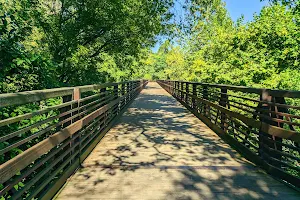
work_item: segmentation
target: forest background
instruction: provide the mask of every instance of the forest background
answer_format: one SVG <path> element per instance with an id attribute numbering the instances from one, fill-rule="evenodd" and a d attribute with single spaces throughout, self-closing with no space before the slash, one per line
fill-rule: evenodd
<path id="1" fill-rule="evenodd" d="M 57 87 L 82 85 L 138 79 L 146 79 L 150 80 L 165 79 L 193 81 L 226 84 L 294 90 L 300 90 L 300 0 L 271 0 L 258 14 L 254 15 L 253 20 L 245 22 L 242 17 L 235 21 L 232 20 L 222 0 L 183 0 L 181 4 L 184 14 L 179 21 L 172 9 L 176 1 L 168 0 L 34 0 L 0 0 L 0 93 L 15 92 Z M 158 36 L 164 36 L 165 39 L 156 53 L 151 50 L 157 42 Z"/>

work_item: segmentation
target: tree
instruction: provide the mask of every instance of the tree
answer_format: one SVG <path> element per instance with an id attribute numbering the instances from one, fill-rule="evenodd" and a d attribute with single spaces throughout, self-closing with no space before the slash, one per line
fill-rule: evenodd
<path id="1" fill-rule="evenodd" d="M 56 74 L 51 70 L 54 70 L 54 66 L 48 60 L 46 56 L 39 52 L 29 51 L 26 48 L 26 40 L 32 35 L 35 25 L 34 17 L 39 15 L 39 10 L 37 9 L 38 1 L 36 0 L 12 0 L 10 1 L 0 1 L 0 62 L 0 92 L 10 92 L 54 87 L 56 83 L 52 77 Z"/>
<path id="2" fill-rule="evenodd" d="M 244 22 L 242 16 L 235 24 L 231 19 L 226 9 L 223 1 L 219 0 L 208 1 L 202 0 L 189 0 L 187 6 L 190 16 L 185 19 L 189 20 L 190 29 L 183 44 L 175 48 L 164 43 L 156 54 L 150 56 L 156 58 L 151 65 L 151 70 L 163 59 L 162 70 L 156 71 L 162 77 L 168 77 L 172 79 L 239 85 L 257 87 L 261 87 L 299 90 L 300 84 L 299 52 L 300 40 L 298 20 L 298 15 L 294 9 L 296 4 L 290 7 L 280 4 L 272 4 L 263 8 L 260 14 L 254 16 L 254 20 L 247 23 Z"/>
<path id="3" fill-rule="evenodd" d="M 73 57 L 84 48 L 87 58 L 86 67 L 94 67 L 96 63 L 102 62 L 101 53 L 107 53 L 111 55 L 119 53 L 132 56 L 137 55 L 140 49 L 153 44 L 156 35 L 166 30 L 171 15 L 168 10 L 172 4 L 172 0 L 127 0 L 123 1 L 119 0 L 114 1 L 106 0 L 88 0 L 84 1 L 80 0 L 76 1 L 72 0 L 62 0 L 60 1 L 48 1 L 44 2 L 45 7 L 44 12 L 45 17 L 40 19 L 40 23 L 46 33 L 49 46 L 56 63 L 60 64 L 59 71 L 60 77 L 60 81 L 66 83 L 76 80 L 78 75 L 77 72 L 82 73 L 82 68 L 78 69 L 79 66 L 71 62 Z"/>

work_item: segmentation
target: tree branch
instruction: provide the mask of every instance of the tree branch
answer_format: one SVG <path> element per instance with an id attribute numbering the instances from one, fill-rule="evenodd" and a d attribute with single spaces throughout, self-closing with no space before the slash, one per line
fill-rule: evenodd
<path id="1" fill-rule="evenodd" d="M 92 58 L 98 55 L 106 46 L 110 44 L 110 41 L 108 41 L 106 42 L 98 48 L 98 50 L 93 53 L 90 57 L 91 58 Z"/>

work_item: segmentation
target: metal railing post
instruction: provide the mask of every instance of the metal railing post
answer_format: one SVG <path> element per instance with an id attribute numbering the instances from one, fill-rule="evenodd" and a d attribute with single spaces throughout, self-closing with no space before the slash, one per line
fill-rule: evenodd
<path id="1" fill-rule="evenodd" d="M 208 90 L 207 86 L 201 86 L 203 87 L 202 94 L 203 99 L 208 100 Z M 208 117 L 209 115 L 209 108 L 204 102 L 203 105 L 203 111 L 204 115 Z"/>
<path id="2" fill-rule="evenodd" d="M 114 89 L 114 96 L 113 100 L 114 100 L 118 99 L 119 95 L 118 96 L 119 90 L 119 84 L 117 84 L 115 85 L 113 91 Z M 116 108 L 116 115 L 118 115 L 120 110 L 120 102 L 118 102 L 114 107 L 115 110 Z"/>
<path id="3" fill-rule="evenodd" d="M 189 84 L 190 83 L 186 82 L 186 92 L 185 101 L 187 104 L 188 106 L 189 104 Z"/>
<path id="4" fill-rule="evenodd" d="M 119 95 L 123 97 L 125 94 L 125 85 L 126 87 L 125 83 L 122 83 L 121 86 L 121 95 Z M 126 102 L 125 97 L 121 102 L 121 110 L 125 104 L 125 100 Z"/>
<path id="5" fill-rule="evenodd" d="M 81 98 L 81 94 L 79 88 L 77 88 L 75 87 L 73 91 L 72 98 L 72 100 L 77 100 L 77 103 L 75 103 L 71 105 L 71 109 L 79 108 L 79 99 Z M 74 145 L 75 142 L 74 141 L 73 136 L 75 135 L 71 135 L 70 138 L 71 139 L 69 144 L 69 148 L 71 148 L 70 155 L 71 157 L 74 153 L 75 149 L 72 149 Z M 70 122 L 71 124 L 73 123 L 79 119 L 79 116 L 73 119 L 72 118 Z M 73 112 L 72 111 L 71 116 L 73 116 L 79 113 L 79 109 L 78 111 Z M 75 158 L 75 156 L 73 160 L 72 158 L 70 161 L 70 164 L 72 164 Z M 80 141 L 80 135 L 79 137 L 79 143 Z M 79 150 L 80 152 L 80 148 L 79 146 Z M 80 159 L 80 155 L 79 153 L 79 157 Z M 81 132 L 77 133 L 80 134 L 80 133 Z"/>
<path id="6" fill-rule="evenodd" d="M 271 161 L 268 156 L 264 156 L 269 152 L 268 148 L 273 149 L 278 151 L 282 151 L 282 147 L 281 142 L 282 144 L 282 138 L 270 135 L 261 130 L 259 130 L 259 154 L 262 158 L 268 162 L 272 162 Z M 258 107 L 259 109 L 264 110 L 274 111 L 276 113 L 280 112 L 287 113 L 289 113 L 288 112 L 287 108 L 278 108 L 275 104 L 275 103 L 280 104 L 286 104 L 284 97 L 273 97 L 270 95 L 265 91 L 263 91 L 260 97 L 260 100 L 263 101 L 273 103 L 273 105 L 271 104 L 265 103 L 261 103 Z M 260 121 L 266 124 L 283 128 L 283 124 L 278 121 L 277 122 L 270 119 L 270 118 L 275 119 L 275 118 L 283 120 L 283 117 L 275 114 L 273 114 L 266 112 L 260 112 L 261 118 L 260 116 Z M 279 160 L 281 160 L 281 155 L 273 155 L 273 157 Z M 295 129 L 291 126 L 289 127 L 293 130 Z M 276 141 L 280 143 L 277 144 Z M 286 109 L 287 110 L 282 110 L 282 109 Z M 262 116 L 267 116 L 265 117 Z"/>
<path id="7" fill-rule="evenodd" d="M 129 96 L 127 95 L 129 91 L 129 83 L 128 81 L 125 85 L 125 93 L 127 96 L 125 98 L 125 106 L 128 102 Z"/>
<path id="8" fill-rule="evenodd" d="M 181 96 L 180 98 L 183 102 L 184 95 L 183 91 L 184 83 L 182 82 L 180 82 L 181 86 Z"/>
<path id="9" fill-rule="evenodd" d="M 226 107 L 228 100 L 227 89 L 225 88 L 221 88 L 221 93 L 219 105 L 223 107 Z M 221 125 L 224 131 L 226 131 L 227 130 L 226 115 L 225 113 L 221 111 Z"/>
<path id="10" fill-rule="evenodd" d="M 196 101 L 195 97 L 197 97 L 197 86 L 194 82 L 193 84 L 193 95 L 194 97 L 192 99 L 192 105 L 193 109 L 196 109 Z"/>
<path id="11" fill-rule="evenodd" d="M 106 123 L 107 115 L 107 110 L 104 114 L 104 120 L 103 118 L 104 124 L 105 127 L 106 125 L 107 121 Z M 102 94 L 106 92 L 107 91 L 106 87 L 101 89 L 100 88 L 100 93 L 102 93 Z M 104 97 L 106 94 L 103 96 Z"/>
<path id="12" fill-rule="evenodd" d="M 174 95 L 176 91 L 175 88 L 175 83 L 176 82 L 172 81 L 172 95 Z"/>

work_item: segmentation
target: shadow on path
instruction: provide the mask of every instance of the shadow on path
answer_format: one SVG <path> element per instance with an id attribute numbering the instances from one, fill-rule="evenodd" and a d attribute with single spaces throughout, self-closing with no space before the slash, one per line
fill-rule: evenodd
<path id="1" fill-rule="evenodd" d="M 149 199 L 173 199 L 177 200 L 208 199 L 299 199 L 299 193 L 278 182 L 244 159 L 220 139 L 217 135 L 166 92 L 156 83 L 149 83 L 145 90 L 139 95 L 115 126 L 107 134 L 84 162 L 82 167 L 70 180 L 58 196 L 58 199 Z"/>

